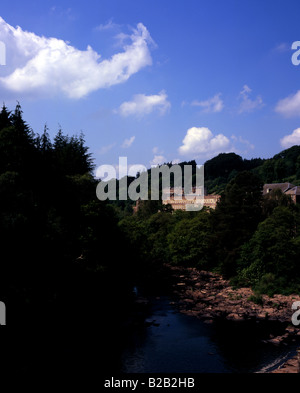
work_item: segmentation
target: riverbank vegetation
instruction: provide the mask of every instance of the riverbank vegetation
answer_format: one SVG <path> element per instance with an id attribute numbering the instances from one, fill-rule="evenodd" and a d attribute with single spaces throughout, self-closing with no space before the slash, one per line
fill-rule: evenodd
<path id="1" fill-rule="evenodd" d="M 291 182 L 296 185 L 300 183 L 300 146 L 294 146 L 268 159 L 259 159 L 245 160 L 233 153 L 221 154 L 205 163 L 205 186 L 209 192 L 220 192 L 221 199 L 215 210 L 204 209 L 199 212 L 167 211 L 155 202 L 147 201 L 141 202 L 137 214 L 130 214 L 123 209 L 119 214 L 120 218 L 119 226 L 129 242 L 131 249 L 135 249 L 135 257 L 142 269 L 147 265 L 147 270 L 155 270 L 164 263 L 191 267 L 218 272 L 231 281 L 234 286 L 253 287 L 258 298 L 263 293 L 270 295 L 276 293 L 287 294 L 300 292 L 299 262 L 300 258 L 300 214 L 299 205 L 294 204 L 290 197 L 284 194 L 278 189 L 273 191 L 266 196 L 262 196 L 262 188 L 264 183 Z M 189 165 L 196 165 L 194 161 Z"/>
<path id="2" fill-rule="evenodd" d="M 150 270 L 167 263 L 217 272 L 230 279 L 233 285 L 251 287 L 259 294 L 265 293 L 269 295 L 276 293 L 288 294 L 294 292 L 298 293 L 300 288 L 299 260 L 300 254 L 300 234 L 299 230 L 300 216 L 299 208 L 286 195 L 276 192 L 267 198 L 261 197 L 262 182 L 255 173 L 242 171 L 226 185 L 221 199 L 216 209 L 211 211 L 189 212 L 176 211 L 172 213 L 166 212 L 159 212 L 145 216 L 142 204 L 141 211 L 134 215 L 129 215 L 120 220 L 119 225 L 122 231 L 126 235 L 131 248 L 135 250 L 137 260 L 142 261 Z"/>
<path id="3" fill-rule="evenodd" d="M 267 182 L 292 182 L 300 185 L 300 146 L 294 146 L 269 159 L 244 160 L 234 153 L 221 154 L 205 163 L 205 184 L 208 192 L 217 192 L 223 195 L 215 210 L 204 209 L 198 212 L 173 211 L 169 206 L 163 206 L 160 201 L 143 201 L 134 215 L 132 201 L 100 202 L 96 197 L 97 182 L 93 175 L 93 161 L 83 135 L 67 136 L 60 129 L 52 141 L 46 127 L 40 134 L 35 134 L 23 119 L 20 104 L 11 112 L 4 105 L 0 113 L 0 193 L 1 197 L 0 218 L 2 239 L 0 273 L 0 298 L 11 309 L 11 321 L 43 319 L 48 322 L 55 318 L 76 323 L 80 309 L 80 319 L 95 321 L 101 317 L 93 311 L 100 306 L 103 312 L 116 303 L 121 310 L 124 295 L 137 279 L 154 286 L 157 275 L 167 263 L 217 272 L 230 279 L 235 286 L 251 286 L 259 294 L 290 293 L 300 291 L 300 275 L 298 266 L 300 258 L 300 210 L 288 197 L 277 190 L 262 198 L 262 185 Z"/>

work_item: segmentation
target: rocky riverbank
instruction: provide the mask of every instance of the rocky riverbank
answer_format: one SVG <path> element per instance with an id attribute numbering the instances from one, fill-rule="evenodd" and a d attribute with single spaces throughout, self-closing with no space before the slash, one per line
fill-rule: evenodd
<path id="1" fill-rule="evenodd" d="M 185 314 L 194 316 L 203 320 L 207 323 L 211 323 L 218 318 L 223 318 L 230 321 L 241 322 L 254 320 L 258 323 L 275 322 L 277 321 L 282 327 L 279 334 L 270 333 L 269 337 L 262 340 L 265 344 L 279 345 L 286 345 L 292 342 L 297 342 L 300 338 L 300 327 L 292 325 L 291 318 L 294 312 L 292 309 L 293 302 L 300 301 L 300 296 L 294 295 L 287 296 L 281 295 L 275 295 L 271 297 L 264 295 L 256 303 L 256 296 L 250 288 L 241 288 L 235 289 L 231 286 L 229 281 L 217 274 L 204 271 L 199 271 L 194 268 L 186 268 L 170 266 L 171 273 L 175 281 L 173 285 L 175 295 L 178 297 L 178 306 L 180 311 Z M 297 368 L 297 359 L 291 359 L 284 365 L 273 372 L 296 372 Z"/>

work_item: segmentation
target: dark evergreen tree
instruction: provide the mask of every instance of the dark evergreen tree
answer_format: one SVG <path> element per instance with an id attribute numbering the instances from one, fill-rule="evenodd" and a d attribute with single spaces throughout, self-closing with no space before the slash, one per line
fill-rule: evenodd
<path id="1" fill-rule="evenodd" d="M 251 237 L 261 219 L 262 184 L 259 178 L 250 172 L 245 171 L 240 173 L 232 180 L 228 184 L 216 209 L 212 214 L 215 242 L 215 246 L 212 252 L 215 252 L 216 258 L 223 274 L 230 276 L 234 275 L 236 271 L 236 261 L 239 251 L 240 246 Z"/>

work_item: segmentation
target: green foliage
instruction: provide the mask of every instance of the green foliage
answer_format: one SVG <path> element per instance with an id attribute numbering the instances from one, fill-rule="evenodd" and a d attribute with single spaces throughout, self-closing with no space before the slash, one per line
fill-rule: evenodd
<path id="1" fill-rule="evenodd" d="M 300 219 L 299 212 L 290 209 L 284 206 L 278 206 L 268 218 L 261 222 L 250 240 L 242 246 L 240 256 L 238 263 L 239 268 L 238 275 L 242 281 L 259 288 L 264 288 L 271 291 L 279 286 L 291 286 L 298 282 L 299 261 L 300 249 L 299 227 Z M 276 280 L 280 278 L 280 283 Z"/>
<path id="2" fill-rule="evenodd" d="M 293 209 L 294 205 L 290 196 L 285 194 L 279 189 L 273 189 L 271 192 L 265 195 L 264 196 L 262 203 L 262 208 L 263 216 L 266 217 L 270 216 L 274 209 L 279 206 L 285 206 L 291 208 L 289 209 Z"/>
<path id="3" fill-rule="evenodd" d="M 258 302 L 261 294 L 266 293 L 272 296 L 275 292 L 286 293 L 299 290 L 300 277 L 298 271 L 298 262 L 300 254 L 300 235 L 298 231 L 300 220 L 299 211 L 290 198 L 277 189 L 263 198 L 262 193 L 263 182 L 258 174 L 284 176 L 288 173 L 289 165 L 285 163 L 285 155 L 289 156 L 289 151 L 286 151 L 284 157 L 278 157 L 271 160 L 254 160 L 250 163 L 242 160 L 236 155 L 221 155 L 210 161 L 211 173 L 228 177 L 221 177 L 227 183 L 217 208 L 213 211 L 204 211 L 191 213 L 180 211 L 164 211 L 160 202 L 142 202 L 137 215 L 127 217 L 121 221 L 121 228 L 130 241 L 130 247 L 135 250 L 135 259 L 144 266 L 156 268 L 165 262 L 217 271 L 230 278 L 233 286 L 253 286 Z M 220 161 L 229 166 L 227 171 L 217 169 Z M 248 165 L 249 171 L 241 171 L 242 167 Z M 226 164 L 227 160 L 233 165 Z"/>
<path id="4" fill-rule="evenodd" d="M 280 287 L 280 278 L 276 278 L 276 276 L 272 273 L 267 273 L 263 275 L 262 276 L 259 281 L 254 287 L 254 291 L 259 294 L 266 294 L 271 297 L 277 292 Z"/>
<path id="5" fill-rule="evenodd" d="M 190 219 L 186 218 L 181 220 L 177 223 L 168 237 L 168 239 L 170 250 L 171 261 L 176 264 L 187 266 L 195 266 L 201 269 L 206 269 L 210 267 L 211 260 L 212 238 L 210 234 L 212 229 L 211 226 L 209 213 L 204 211 L 205 212 L 199 212 L 194 218 Z"/>
<path id="6" fill-rule="evenodd" d="M 257 295 L 253 294 L 255 295 L 251 295 L 248 300 L 249 301 L 250 301 L 258 305 L 261 305 L 262 307 L 263 303 L 263 299 L 261 295 Z"/>
<path id="7" fill-rule="evenodd" d="M 157 201 L 149 199 L 150 200 L 147 200 L 139 201 L 139 208 L 137 214 L 140 219 L 146 219 L 150 218 L 153 214 L 155 214 L 160 210 L 162 209 L 162 205 L 161 201 Z"/>
<path id="8" fill-rule="evenodd" d="M 256 168 L 255 167 L 255 172 L 260 176 L 264 183 L 270 183 L 283 182 L 288 181 L 293 182 L 297 179 L 300 180 L 299 176 L 300 150 L 300 146 L 292 146 L 291 148 L 284 150 L 276 155 L 272 158 L 264 161 L 264 163 Z"/>
<path id="9" fill-rule="evenodd" d="M 0 113 L 0 201 L 1 258 L 0 269 L 0 297 L 10 310 L 10 323 L 25 324 L 23 320 L 30 309 L 36 318 L 51 318 L 50 310 L 63 309 L 65 304 L 85 302 L 93 304 L 94 300 L 88 295 L 93 287 L 96 292 L 102 280 L 108 284 L 114 272 L 114 281 L 120 279 L 119 273 L 115 274 L 116 269 L 124 278 L 124 273 L 130 266 L 124 267 L 119 253 L 126 248 L 112 208 L 98 201 L 95 194 L 96 183 L 92 175 L 93 163 L 84 141 L 84 135 L 67 137 L 60 130 L 52 143 L 46 125 L 42 135 L 35 135 L 23 119 L 19 103 L 14 112 L 9 112 L 4 105 Z M 113 240 L 119 242 L 120 248 L 112 247 Z M 91 279 L 91 274 L 97 275 L 97 280 Z M 33 318 L 29 323 L 35 323 Z"/>
<path id="10" fill-rule="evenodd" d="M 251 171 L 263 164 L 264 160 L 260 159 L 243 160 L 240 156 L 234 153 L 222 153 L 217 156 L 205 162 L 205 184 L 207 189 L 209 193 L 220 193 L 224 191 L 227 183 L 236 177 L 240 172 L 247 171 Z"/>
<path id="11" fill-rule="evenodd" d="M 242 157 L 241 157 L 234 153 L 222 153 L 215 157 L 210 160 L 206 161 L 205 166 L 205 175 L 207 179 L 222 177 L 226 179 L 230 174 L 233 170 L 240 171 L 244 169 L 243 161 Z"/>
<path id="12" fill-rule="evenodd" d="M 300 146 L 295 146 L 282 152 L 268 160 L 257 159 L 245 160 L 234 153 L 222 154 L 205 163 L 205 184 L 208 191 L 223 194 L 216 209 L 197 212 L 174 211 L 159 201 L 140 201 L 138 212 L 133 214 L 133 201 L 99 202 L 95 196 L 96 182 L 92 175 L 93 161 L 84 140 L 84 136 L 66 136 L 60 129 L 52 141 L 46 125 L 41 135 L 35 135 L 23 119 L 19 103 L 12 113 L 4 106 L 0 112 L 0 223 L 2 238 L 0 273 L 0 297 L 2 301 L 12 302 L 20 307 L 44 308 L 47 315 L 47 305 L 68 304 L 74 300 L 80 303 L 104 300 L 107 289 L 112 285 L 119 288 L 130 284 L 132 280 L 161 270 L 164 264 L 169 263 L 217 271 L 232 279 L 234 285 L 253 286 L 257 302 L 262 294 L 287 293 L 300 290 L 299 264 L 300 256 L 300 213 L 289 197 L 276 190 L 262 198 L 262 184 L 269 182 L 294 181 L 300 183 Z M 196 161 L 178 164 L 183 168 L 187 163 L 193 167 L 192 175 L 195 179 Z M 148 180 L 150 185 L 152 179 L 148 170 Z M 134 182 L 135 178 L 130 177 L 128 183 Z"/>
<path id="13" fill-rule="evenodd" d="M 158 201 L 144 201 L 140 203 L 138 213 L 134 216 L 129 215 L 121 220 L 120 227 L 129 240 L 130 246 L 135 252 L 135 259 L 142 266 L 156 268 L 164 262 L 217 271 L 230 278 L 234 286 L 252 286 L 258 298 L 263 292 L 271 295 L 276 292 L 285 293 L 299 289 L 298 261 L 300 256 L 299 217 L 299 211 L 290 198 L 279 190 L 275 190 L 262 198 L 262 183 L 267 183 L 296 180 L 300 166 L 299 147 L 295 146 L 267 160 L 257 159 L 245 160 L 233 153 L 221 154 L 205 163 L 205 185 L 208 191 L 221 193 L 222 197 L 215 211 L 192 213 L 168 210 Z"/>
<path id="14" fill-rule="evenodd" d="M 233 276 L 236 270 L 236 263 L 239 253 L 240 248 L 251 236 L 255 230 L 261 218 L 261 183 L 259 178 L 250 172 L 245 171 L 239 173 L 236 177 L 229 182 L 215 211 L 211 213 L 212 226 L 215 239 L 214 244 L 213 252 L 217 261 L 220 272 L 226 276 Z"/>

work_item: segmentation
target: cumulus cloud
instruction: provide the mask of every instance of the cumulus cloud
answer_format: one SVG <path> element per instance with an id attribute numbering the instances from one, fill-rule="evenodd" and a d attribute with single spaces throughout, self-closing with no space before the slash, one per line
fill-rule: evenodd
<path id="1" fill-rule="evenodd" d="M 153 159 L 150 162 L 151 165 L 155 166 L 162 165 L 167 162 L 166 156 L 165 158 L 163 155 L 155 155 Z"/>
<path id="2" fill-rule="evenodd" d="M 133 143 L 135 139 L 135 136 L 130 137 L 132 138 L 126 139 L 125 140 L 122 145 L 122 148 L 129 148 Z"/>
<path id="3" fill-rule="evenodd" d="M 220 92 L 213 97 L 205 101 L 196 101 L 198 100 L 193 101 L 191 105 L 194 106 L 198 106 L 202 108 L 203 108 L 203 112 L 208 113 L 216 113 L 222 111 L 223 107 L 224 109 L 224 104 L 222 99 L 220 98 L 221 94 Z"/>
<path id="4" fill-rule="evenodd" d="M 123 51 L 115 54 L 110 59 L 101 59 L 100 55 L 89 46 L 84 51 L 78 49 L 61 39 L 39 36 L 34 33 L 25 31 L 19 26 L 15 28 L 9 25 L 0 16 L 0 40 L 4 42 L 9 51 L 5 76 L 0 77 L 0 86 L 10 91 L 20 93 L 40 95 L 53 95 L 62 94 L 70 98 L 79 99 L 94 91 L 125 82 L 134 74 L 143 68 L 152 64 L 152 60 L 150 52 L 149 45 L 153 42 L 147 28 L 140 22 L 132 32 L 129 43 L 123 47 Z"/>
<path id="5" fill-rule="evenodd" d="M 275 111 L 287 117 L 300 116 L 300 90 L 299 90 L 294 94 L 289 96 L 283 99 L 278 102 L 275 108 Z"/>
<path id="6" fill-rule="evenodd" d="M 167 98 L 165 91 L 161 91 L 158 95 L 150 95 L 148 96 L 143 94 L 139 94 L 135 95 L 131 101 L 126 102 L 122 103 L 118 109 L 114 112 L 126 117 L 132 115 L 139 117 L 141 117 L 152 112 L 158 110 L 162 116 L 169 108 L 170 110 L 171 105 Z"/>
<path id="7" fill-rule="evenodd" d="M 178 151 L 180 155 L 191 158 L 207 157 L 213 155 L 223 152 L 229 148 L 230 141 L 227 137 L 222 134 L 214 135 L 208 128 L 204 127 L 193 127 L 188 129 L 185 137 L 184 137 L 182 146 L 179 147 Z"/>
<path id="8" fill-rule="evenodd" d="M 239 113 L 251 112 L 255 110 L 256 109 L 261 109 L 264 104 L 262 99 L 261 96 L 257 96 L 255 99 L 251 99 L 250 97 L 252 90 L 248 85 L 244 85 L 242 90 L 239 95 L 239 98 L 241 101 L 239 109 Z"/>
<path id="9" fill-rule="evenodd" d="M 101 31 L 105 31 L 114 29 L 119 26 L 118 24 L 114 23 L 112 19 L 109 19 L 105 24 L 101 24 L 96 27 L 95 30 Z"/>
<path id="10" fill-rule="evenodd" d="M 300 145 L 300 128 L 296 128 L 292 133 L 292 134 L 284 136 L 280 141 L 281 146 L 284 148 L 288 148 L 294 145 Z"/>

